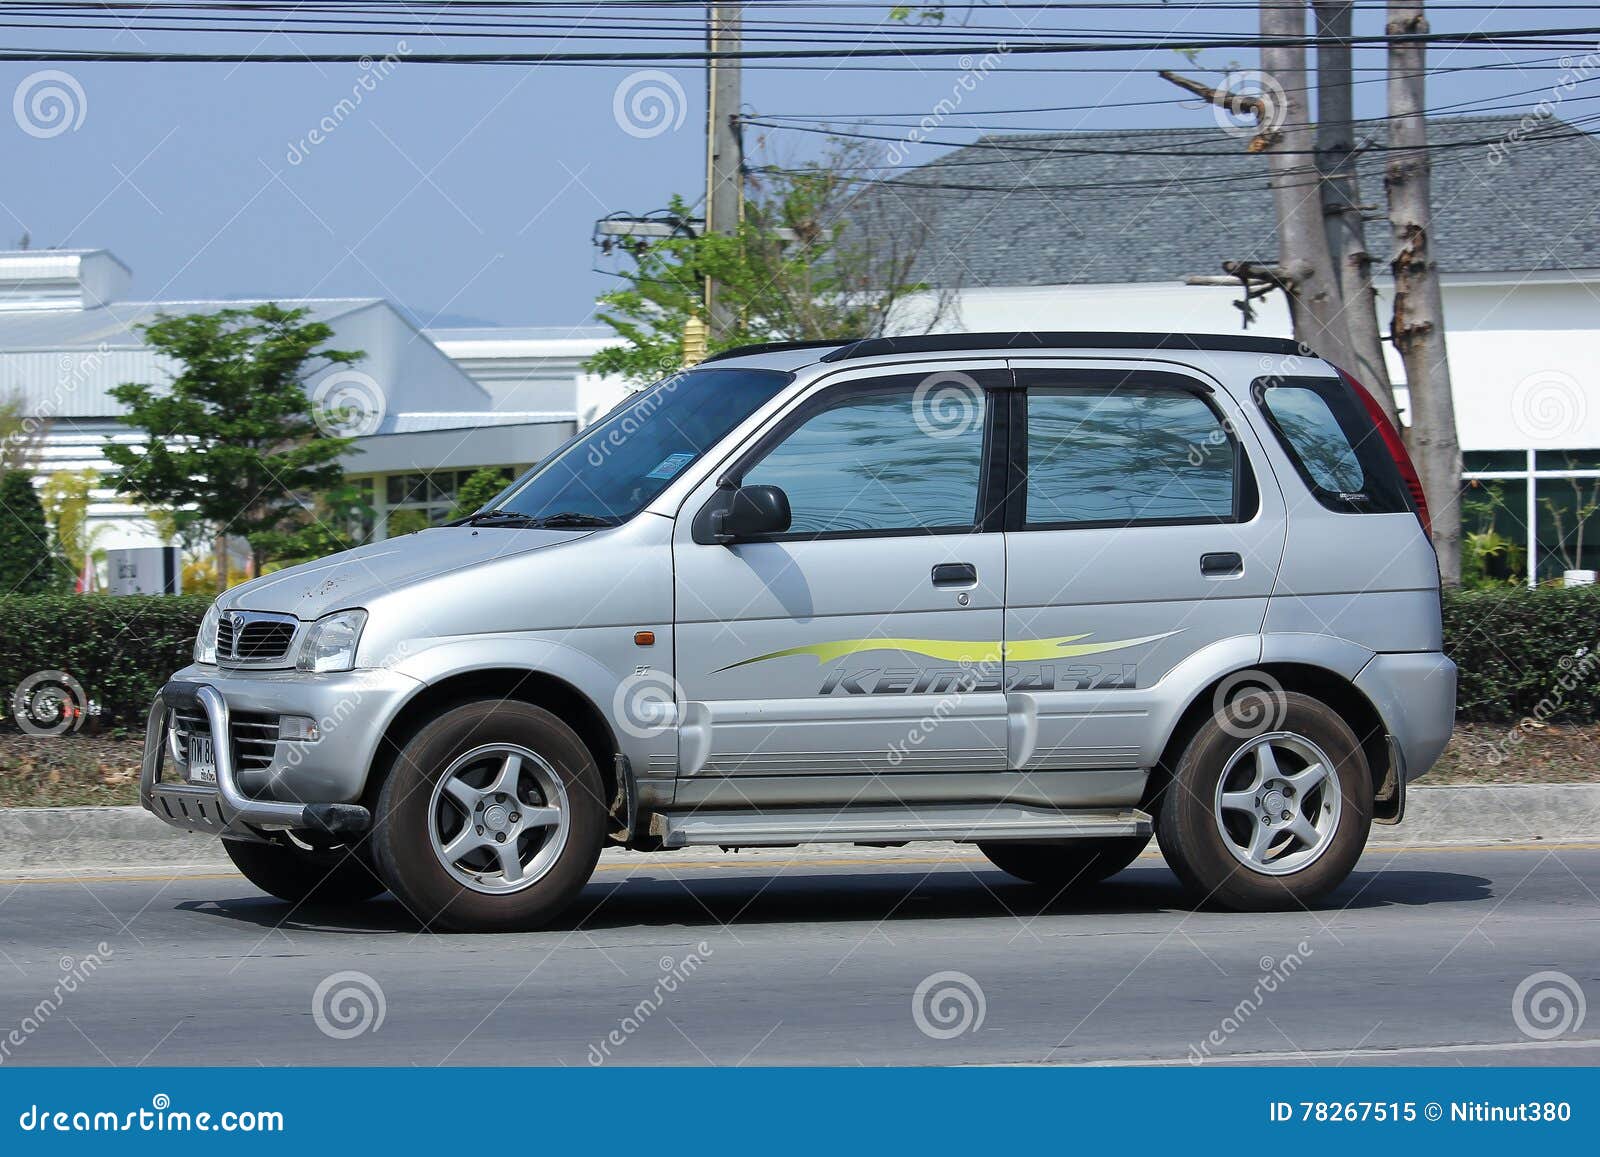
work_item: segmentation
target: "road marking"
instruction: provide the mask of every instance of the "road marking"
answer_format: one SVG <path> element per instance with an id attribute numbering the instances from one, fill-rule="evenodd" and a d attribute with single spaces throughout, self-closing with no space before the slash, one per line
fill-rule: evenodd
<path id="1" fill-rule="evenodd" d="M 1045 1062 L 1066 1067 L 1202 1067 L 1206 1064 L 1226 1064 L 1244 1062 L 1275 1064 L 1299 1060 L 1337 1060 L 1410 1056 L 1422 1054 L 1460 1054 L 1535 1051 L 1550 1049 L 1569 1049 L 1600 1048 L 1600 1037 L 1541 1041 L 1522 1040 L 1496 1043 L 1488 1042 L 1343 1049 L 1216 1054 L 1197 1066 L 1191 1058 L 1107 1058 L 1090 1061 Z"/>
<path id="2" fill-rule="evenodd" d="M 881 867 L 947 865 L 951 866 L 988 865 L 988 860 L 980 855 L 874 857 L 792 858 L 740 859 L 731 854 L 723 859 L 680 861 L 668 857 L 630 860 L 620 863 L 600 863 L 595 873 L 640 870 L 658 872 L 665 870 L 758 869 L 765 867 L 805 867 L 824 868 L 874 866 Z M 1600 851 L 1600 842 L 1535 841 L 1522 843 L 1426 845 L 1369 845 L 1365 854 L 1447 854 L 1477 852 L 1543 851 Z M 242 879 L 237 872 L 214 872 L 73 876 L 48 876 L 0 878 L 0 887 L 34 884 L 99 883 Z M 1160 862 L 1159 851 L 1145 852 L 1136 863 L 1144 861 Z"/>

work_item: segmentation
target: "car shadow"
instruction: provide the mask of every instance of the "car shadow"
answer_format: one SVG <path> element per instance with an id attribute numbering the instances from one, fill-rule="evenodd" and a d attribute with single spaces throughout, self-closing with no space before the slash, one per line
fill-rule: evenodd
<path id="1" fill-rule="evenodd" d="M 728 864 L 728 872 L 678 876 L 665 861 L 661 869 L 640 866 L 625 878 L 595 877 L 570 910 L 545 931 L 564 932 L 641 927 L 733 927 L 780 923 L 817 924 L 944 919 L 1011 919 L 1055 915 L 1155 915 L 1173 911 L 1232 917 L 1196 904 L 1164 864 L 1138 864 L 1097 887 L 1065 894 L 1021 882 L 997 870 L 952 864 L 907 870 L 904 866 L 885 865 L 893 870 L 824 871 L 768 861 Z M 350 906 L 293 905 L 254 893 L 234 897 L 182 902 L 177 909 L 268 928 L 350 934 L 385 932 L 413 934 L 427 929 L 392 895 Z M 1483 901 L 1491 898 L 1491 880 L 1468 873 L 1428 870 L 1357 872 L 1318 907 L 1326 912 Z"/>

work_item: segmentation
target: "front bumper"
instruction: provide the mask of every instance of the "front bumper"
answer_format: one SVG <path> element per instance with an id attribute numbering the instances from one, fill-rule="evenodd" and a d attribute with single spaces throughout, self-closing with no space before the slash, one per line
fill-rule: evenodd
<path id="1" fill-rule="evenodd" d="M 140 787 L 140 804 L 165 822 L 182 829 L 239 838 L 258 838 L 261 829 L 298 830 L 335 836 L 365 829 L 370 817 L 355 801 L 360 798 L 377 744 L 400 704 L 421 685 L 414 680 L 385 671 L 359 672 L 344 676 L 254 676 L 189 667 L 161 690 L 149 711 Z M 236 713 L 311 716 L 321 733 L 314 741 L 277 740 L 268 745 L 269 757 L 260 757 L 260 740 L 246 740 L 256 754 L 243 764 Z M 174 740 L 173 723 L 179 717 L 210 736 L 215 760 L 216 784 L 191 783 L 163 776 L 168 761 L 181 761 L 184 745 Z"/>

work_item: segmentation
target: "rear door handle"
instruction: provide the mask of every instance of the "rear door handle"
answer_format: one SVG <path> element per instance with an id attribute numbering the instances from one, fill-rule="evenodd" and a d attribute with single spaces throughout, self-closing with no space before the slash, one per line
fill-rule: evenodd
<path id="1" fill-rule="evenodd" d="M 975 566 L 969 563 L 946 563 L 932 566 L 932 583 L 936 586 L 950 586 L 973 585 L 977 583 L 977 572 Z"/>
<path id="2" fill-rule="evenodd" d="M 1236 552 L 1214 552 L 1201 555 L 1200 568 L 1202 576 L 1215 578 L 1241 574 L 1243 570 L 1242 556 Z"/>

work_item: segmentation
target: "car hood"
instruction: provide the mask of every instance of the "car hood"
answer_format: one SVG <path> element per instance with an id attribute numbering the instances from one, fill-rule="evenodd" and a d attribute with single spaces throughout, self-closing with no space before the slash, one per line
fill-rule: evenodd
<path id="1" fill-rule="evenodd" d="M 290 613 L 309 621 L 338 610 L 364 606 L 369 600 L 398 587 L 586 537 L 592 531 L 460 527 L 434 528 L 372 544 L 266 575 L 229 590 L 217 600 L 219 608 Z"/>

